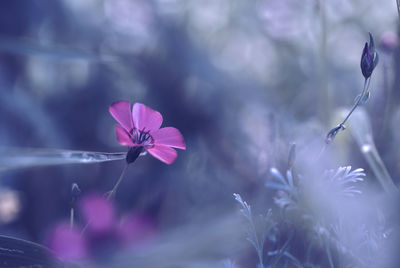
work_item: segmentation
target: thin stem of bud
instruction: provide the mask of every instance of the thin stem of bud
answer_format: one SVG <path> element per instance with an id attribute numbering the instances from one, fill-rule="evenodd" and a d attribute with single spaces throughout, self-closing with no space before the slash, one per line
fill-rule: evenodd
<path id="1" fill-rule="evenodd" d="M 327 143 L 325 142 L 321 148 L 321 149 L 317 155 L 315 156 L 313 160 L 314 162 L 319 160 L 325 151 L 325 150 L 327 147 Z"/>
<path id="2" fill-rule="evenodd" d="M 352 108 L 340 125 L 344 125 L 345 123 L 349 118 L 354 111 L 359 105 L 365 94 L 366 93 L 370 83 L 370 78 L 366 79 L 365 79 L 364 83 L 364 87 L 362 92 L 360 96 L 357 101 Z"/>
<path id="3" fill-rule="evenodd" d="M 327 135 L 325 141 L 326 145 L 332 142 L 338 133 L 346 128 L 344 124 L 345 124 L 350 117 L 351 115 L 354 111 L 360 104 L 364 97 L 368 92 L 369 87 L 371 78 L 370 77 L 365 79 L 364 84 L 363 90 L 360 95 L 359 95 L 357 100 L 350 111 L 342 122 L 338 125 L 330 130 Z"/>

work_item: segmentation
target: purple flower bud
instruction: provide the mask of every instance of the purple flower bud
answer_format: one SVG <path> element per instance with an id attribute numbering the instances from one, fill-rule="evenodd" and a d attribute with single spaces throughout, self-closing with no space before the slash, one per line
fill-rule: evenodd
<path id="1" fill-rule="evenodd" d="M 370 42 L 365 44 L 362 54 L 361 59 L 360 65 L 362 72 L 362 73 L 366 80 L 370 77 L 374 69 L 378 63 L 379 59 L 378 53 L 375 51 L 375 47 L 373 38 L 371 34 L 369 33 L 370 38 Z"/>

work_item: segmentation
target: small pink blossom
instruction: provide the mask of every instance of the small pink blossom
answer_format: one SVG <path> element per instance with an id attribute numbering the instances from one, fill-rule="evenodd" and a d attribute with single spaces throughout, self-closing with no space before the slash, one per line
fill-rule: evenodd
<path id="1" fill-rule="evenodd" d="M 88 224 L 89 230 L 96 233 L 106 233 L 114 228 L 115 214 L 115 210 L 111 202 L 103 196 L 99 194 L 91 194 L 86 196 L 85 196 L 80 204 L 80 210 L 83 217 Z"/>
<path id="2" fill-rule="evenodd" d="M 52 231 L 48 239 L 48 246 L 53 250 L 57 257 L 64 260 L 70 261 L 74 261 L 83 259 L 87 256 L 88 250 L 86 240 L 82 236 L 79 230 L 75 228 L 71 228 L 68 223 L 61 223 Z"/>
<path id="3" fill-rule="evenodd" d="M 129 101 L 120 101 L 112 104 L 109 108 L 109 112 L 120 125 L 116 125 L 115 127 L 117 139 L 120 144 L 126 146 L 139 149 L 140 150 L 135 151 L 140 153 L 142 149 L 144 149 L 156 158 L 167 164 L 172 164 L 175 160 L 177 156 L 177 151 L 171 147 L 186 150 L 186 146 L 182 135 L 177 128 L 169 127 L 160 128 L 163 120 L 162 115 L 158 112 L 140 103 L 135 103 L 132 108 L 132 113 L 131 111 Z"/>
<path id="4" fill-rule="evenodd" d="M 139 248 L 150 246 L 157 241 L 158 230 L 154 221 L 151 217 L 141 213 L 134 212 L 124 215 L 121 219 L 117 217 L 116 209 L 112 201 L 101 195 L 96 193 L 92 193 L 84 197 L 79 205 L 79 211 L 78 218 L 82 216 L 82 221 L 83 225 L 76 224 L 72 227 L 66 222 L 62 222 L 54 227 L 49 233 L 46 239 L 46 244 L 55 254 L 59 258 L 66 261 L 85 261 L 85 268 L 90 261 L 100 257 L 104 257 L 104 252 L 98 250 L 108 246 L 111 250 L 107 252 L 110 256 L 122 248 L 129 247 Z"/>

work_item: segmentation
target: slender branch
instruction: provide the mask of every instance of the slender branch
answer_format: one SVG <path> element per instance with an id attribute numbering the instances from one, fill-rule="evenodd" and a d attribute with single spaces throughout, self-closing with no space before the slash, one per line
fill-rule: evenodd
<path id="1" fill-rule="evenodd" d="M 329 263 L 331 268 L 334 268 L 334 264 L 333 262 L 331 253 L 329 245 L 328 245 L 326 241 L 325 248 L 326 246 L 326 251 Z"/>
<path id="2" fill-rule="evenodd" d="M 389 69 L 388 65 L 386 61 L 383 61 L 382 75 L 383 77 L 383 87 L 385 94 L 386 92 L 385 100 L 383 118 L 379 135 L 382 136 L 387 131 L 387 127 L 389 119 L 389 115 L 392 110 L 392 89 L 389 85 L 389 78 L 388 69 Z M 399 1 L 400 1 L 400 0 L 396 0 Z"/>
<path id="3" fill-rule="evenodd" d="M 112 189 L 112 190 L 106 193 L 107 196 L 107 200 L 113 199 L 115 195 L 121 182 L 123 179 L 127 169 L 129 165 L 129 164 L 126 163 L 123 169 L 119 178 Z M 83 228 L 81 232 L 81 235 L 83 235 L 88 227 L 91 223 L 92 219 L 89 219 L 85 226 Z"/>
<path id="4" fill-rule="evenodd" d="M 394 183 L 376 148 L 374 143 L 371 141 L 360 146 L 361 151 L 366 159 L 372 170 L 381 184 L 384 190 L 388 193 L 398 193 L 399 191 L 397 187 Z"/>
<path id="5" fill-rule="evenodd" d="M 74 227 L 75 209 L 77 199 L 81 193 L 81 191 L 77 183 L 72 183 L 71 192 L 71 200 L 70 217 L 70 227 L 71 229 Z"/>
<path id="6" fill-rule="evenodd" d="M 74 209 L 75 208 L 71 207 L 70 212 L 70 228 L 72 229 L 74 226 Z"/>
<path id="7" fill-rule="evenodd" d="M 262 241 L 262 245 L 260 242 L 258 237 L 256 228 L 252 217 L 249 219 L 250 225 L 254 234 L 255 242 L 257 246 L 257 253 L 259 261 L 260 268 L 262 268 L 264 267 L 263 260 L 263 242 L 265 241 Z"/>
<path id="8" fill-rule="evenodd" d="M 278 251 L 278 256 L 276 257 L 274 262 L 271 267 L 274 268 L 275 268 L 282 256 L 285 252 L 289 245 L 289 244 L 294 236 L 296 234 L 292 233 L 291 235 L 284 244 Z"/>
<path id="9" fill-rule="evenodd" d="M 320 90 L 318 91 L 320 100 L 319 105 L 319 110 L 321 118 L 328 118 L 329 112 L 331 106 L 329 85 L 328 81 L 327 62 L 328 62 L 327 55 L 327 41 L 328 29 L 327 31 L 328 22 L 326 14 L 326 7 L 325 0 L 318 0 L 319 8 L 319 23 L 321 28 L 320 32 L 319 49 L 319 65 L 320 69 L 319 84 Z"/>
<path id="10" fill-rule="evenodd" d="M 319 160 L 325 151 L 327 147 L 327 143 L 325 142 L 321 148 L 321 149 L 317 155 L 315 156 L 314 156 L 313 160 L 314 162 Z"/>
<path id="11" fill-rule="evenodd" d="M 396 0 L 397 8 L 399 18 L 400 20 L 400 0 Z"/>
<path id="12" fill-rule="evenodd" d="M 111 161 L 122 160 L 126 158 L 126 152 L 109 153 L 105 152 L 78 151 L 70 150 L 54 149 L 44 148 L 40 149 L 28 148 L 0 148 L 0 171 L 12 169 L 18 169 L 30 167 L 55 165 L 76 164 L 91 164 Z"/>
<path id="13" fill-rule="evenodd" d="M 370 83 L 371 78 L 366 78 L 364 82 L 364 85 L 363 90 L 359 96 L 356 102 L 343 121 L 338 125 L 329 131 L 326 137 L 325 142 L 327 144 L 331 143 L 339 131 L 343 130 L 346 128 L 344 124 L 346 123 L 346 122 L 350 117 L 354 111 L 360 104 L 368 90 Z"/>
<path id="14" fill-rule="evenodd" d="M 365 79 L 364 83 L 364 87 L 362 92 L 356 103 L 354 105 L 346 117 L 342 122 L 340 125 L 344 125 L 345 123 L 349 118 L 354 111 L 359 105 L 365 94 L 366 93 L 370 83 L 370 78 L 366 79 Z"/>
<path id="15" fill-rule="evenodd" d="M 114 197 L 119 186 L 124 177 L 124 176 L 129 165 L 130 164 L 126 164 L 123 169 L 119 178 L 116 183 L 112 189 L 112 190 L 107 193 L 107 199 L 110 199 Z"/>

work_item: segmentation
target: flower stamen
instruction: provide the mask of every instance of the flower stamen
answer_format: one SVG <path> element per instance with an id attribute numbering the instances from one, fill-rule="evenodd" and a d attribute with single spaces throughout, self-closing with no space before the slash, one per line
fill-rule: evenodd
<path id="1" fill-rule="evenodd" d="M 134 134 L 132 138 L 132 140 L 135 144 L 142 145 L 150 140 L 152 141 L 153 139 L 151 135 L 150 134 L 150 130 L 146 131 L 145 132 L 145 127 L 141 130 L 137 131 L 137 129 L 134 129 Z M 150 143 L 152 143 L 151 141 Z"/>

